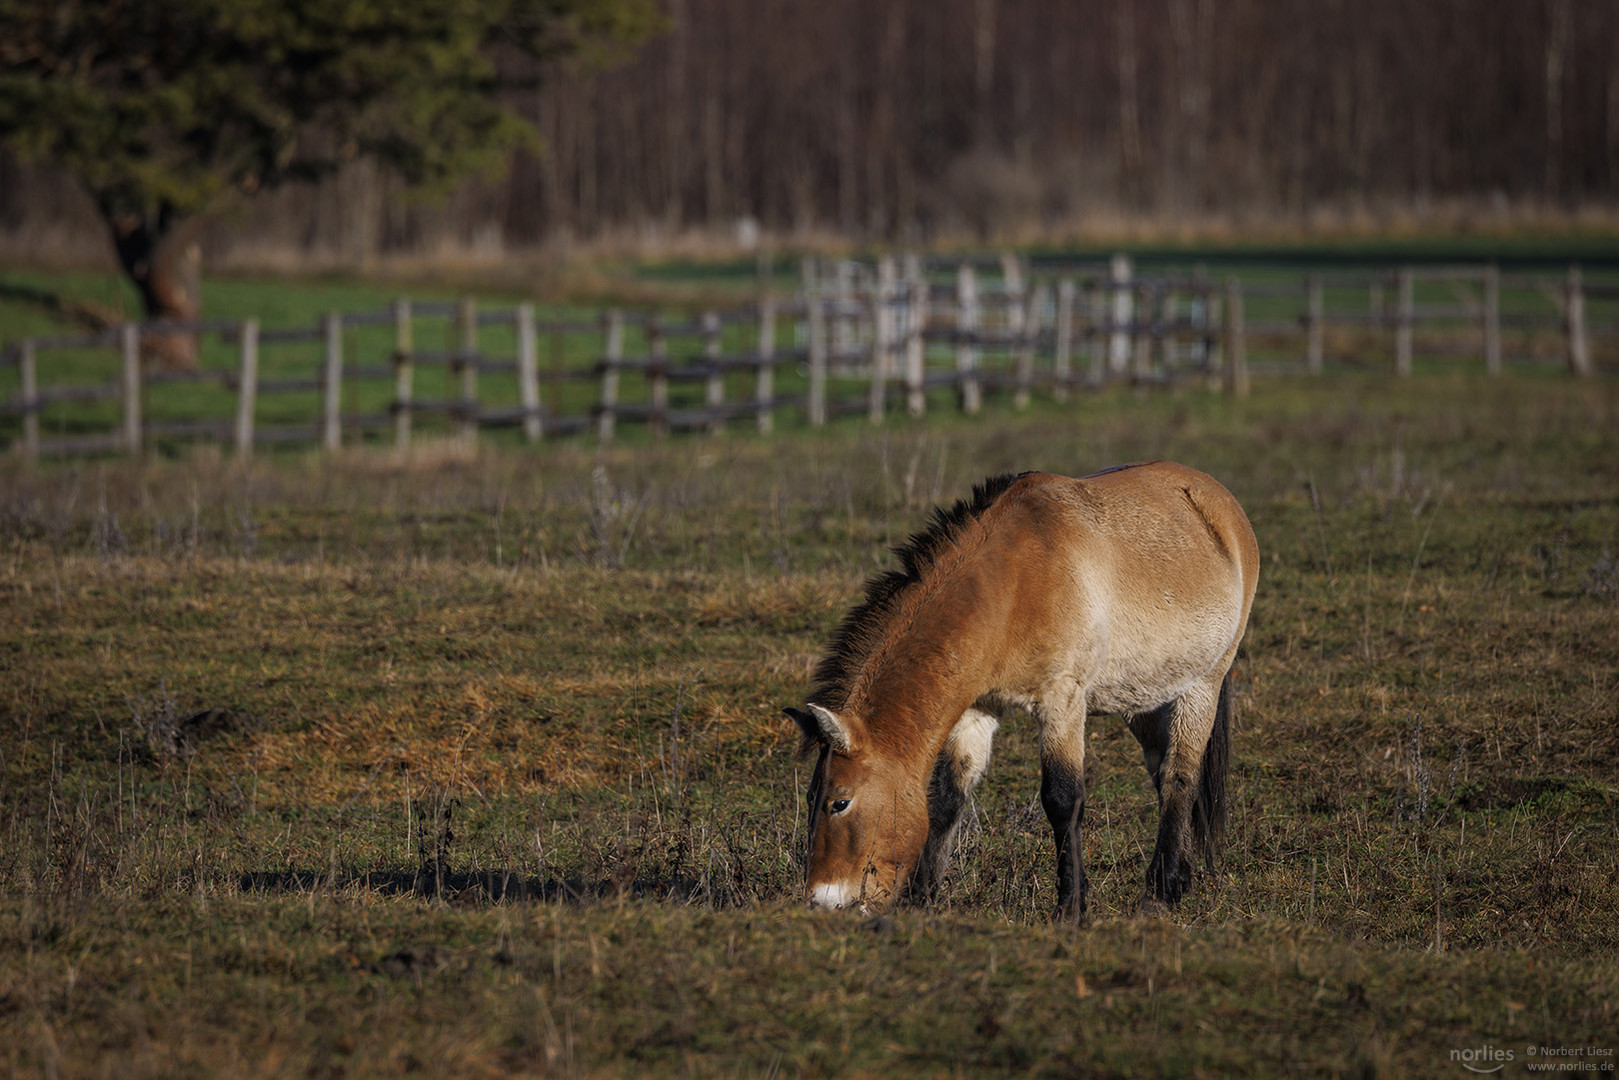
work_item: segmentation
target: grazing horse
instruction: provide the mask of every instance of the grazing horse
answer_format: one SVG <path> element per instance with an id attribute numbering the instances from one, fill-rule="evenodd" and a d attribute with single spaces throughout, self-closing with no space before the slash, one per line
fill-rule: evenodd
<path id="1" fill-rule="evenodd" d="M 1055 835 L 1058 917 L 1082 918 L 1088 890 L 1082 854 L 1086 714 L 1120 713 L 1142 746 L 1144 762 L 1159 794 L 1160 824 L 1140 910 L 1162 913 L 1191 886 L 1195 844 L 1210 862 L 1224 837 L 1230 671 L 1247 623 L 1259 571 L 1259 551 L 1249 521 L 1233 496 L 1211 477 L 1180 464 L 1157 462 L 1117 467 L 1079 479 L 1034 472 L 990 478 L 897 550 L 903 568 L 871 579 L 865 599 L 844 618 L 819 666 L 807 710 L 786 709 L 803 733 L 803 750 L 820 754 L 808 787 L 809 843 L 806 888 L 812 906 L 883 908 L 907 894 L 925 901 L 938 889 L 966 797 L 985 772 L 999 715 L 1013 706 L 1028 710 L 1039 723 L 1042 803 Z"/>

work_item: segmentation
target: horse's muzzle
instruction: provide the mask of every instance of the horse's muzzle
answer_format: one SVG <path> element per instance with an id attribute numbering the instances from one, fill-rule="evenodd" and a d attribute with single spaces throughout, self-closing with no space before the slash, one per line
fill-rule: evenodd
<path id="1" fill-rule="evenodd" d="M 853 906 L 861 901 L 857 891 L 842 884 L 828 883 L 812 886 L 808 891 L 808 901 L 811 908 L 833 910 Z"/>

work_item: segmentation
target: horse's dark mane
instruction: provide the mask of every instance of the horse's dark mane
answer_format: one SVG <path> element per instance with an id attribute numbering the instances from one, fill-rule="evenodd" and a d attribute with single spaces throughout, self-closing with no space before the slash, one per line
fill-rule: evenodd
<path id="1" fill-rule="evenodd" d="M 874 645 L 879 641 L 886 618 L 901 594 L 917 583 L 942 554 L 953 545 L 965 527 L 975 521 L 1024 473 L 993 476 L 976 485 L 970 497 L 956 501 L 952 506 L 935 508 L 927 527 L 893 550 L 901 562 L 901 569 L 882 572 L 867 580 L 865 597 L 839 624 L 815 673 L 815 687 L 810 700 L 836 711 L 845 707 L 853 681 Z"/>

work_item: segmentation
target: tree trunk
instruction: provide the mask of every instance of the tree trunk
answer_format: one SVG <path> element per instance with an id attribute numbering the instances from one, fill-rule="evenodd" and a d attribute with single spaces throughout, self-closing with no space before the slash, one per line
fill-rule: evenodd
<path id="1" fill-rule="evenodd" d="M 1120 189 L 1126 204 L 1134 210 L 1144 206 L 1142 146 L 1138 76 L 1139 62 L 1137 38 L 1132 7 L 1128 3 L 1120 6 L 1117 15 L 1117 61 L 1118 83 Z"/>
<path id="2" fill-rule="evenodd" d="M 1548 201 L 1556 201 L 1563 193 L 1562 161 L 1564 154 L 1564 83 L 1571 24 L 1571 8 L 1569 0 L 1551 0 L 1548 4 L 1548 24 L 1545 51 L 1545 121 L 1544 190 Z"/>
<path id="3" fill-rule="evenodd" d="M 179 219 L 167 208 L 147 214 L 109 212 L 103 208 L 120 264 L 141 297 L 145 319 L 175 322 L 196 322 L 200 316 L 200 247 L 195 238 L 199 218 Z M 142 349 L 146 370 L 195 370 L 198 365 L 198 342 L 196 334 L 149 332 L 143 335 Z"/>

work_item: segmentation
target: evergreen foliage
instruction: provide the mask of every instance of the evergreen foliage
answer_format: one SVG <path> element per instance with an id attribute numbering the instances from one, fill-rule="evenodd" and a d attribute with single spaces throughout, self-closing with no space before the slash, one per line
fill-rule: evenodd
<path id="1" fill-rule="evenodd" d="M 0 139 L 27 157 L 57 161 L 83 181 L 112 231 L 121 259 L 154 312 L 164 308 L 144 274 L 160 256 L 158 248 L 184 219 L 210 208 L 231 191 L 249 194 L 290 181 L 320 178 L 361 155 L 375 158 L 417 185 L 441 185 L 469 171 L 498 169 L 515 146 L 536 142 L 534 131 L 509 104 L 510 95 L 535 87 L 540 63 L 554 56 L 636 42 L 655 29 L 661 16 L 651 0 L 126 0 L 0 0 Z"/>

